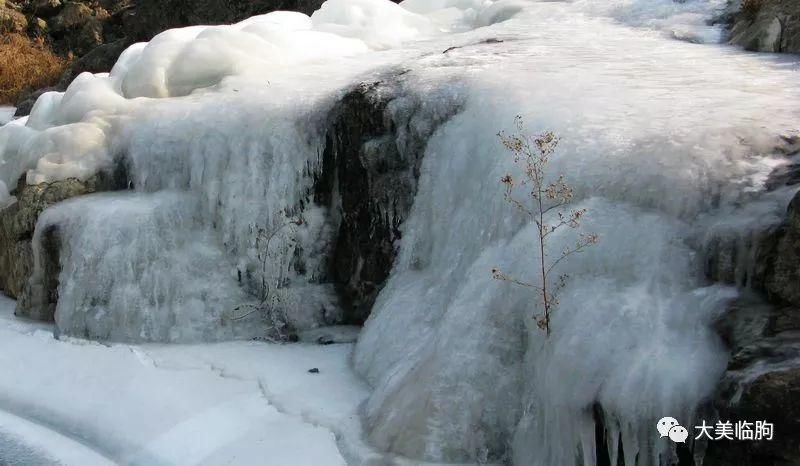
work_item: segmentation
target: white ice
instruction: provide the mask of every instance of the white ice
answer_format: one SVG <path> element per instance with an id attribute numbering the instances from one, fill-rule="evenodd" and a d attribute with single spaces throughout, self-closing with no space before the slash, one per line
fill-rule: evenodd
<path id="1" fill-rule="evenodd" d="M 134 221 L 111 220 L 103 197 L 87 198 L 49 210 L 42 218 L 65 226 L 69 244 L 105 254 L 117 247 L 99 222 L 106 218 L 124 237 L 174 259 L 154 268 L 155 275 L 168 276 L 184 296 L 192 296 L 191 283 L 243 275 L 243 283 L 218 280 L 223 297 L 248 291 L 248 277 L 259 274 L 253 231 L 281 224 L 283 210 L 297 207 L 312 184 L 309 175 L 317 170 L 328 112 L 346 86 L 403 70 L 402 87 L 419 95 L 427 108 L 448 115 L 455 99 L 435 98 L 442 88 L 461 97 L 465 106 L 428 141 L 416 203 L 405 225 L 397 263 L 356 348 L 355 366 L 374 388 L 365 407 L 365 433 L 373 446 L 424 461 L 498 461 L 513 437 L 514 464 L 553 466 L 576 464 L 595 465 L 593 404 L 602 403 L 613 455 L 618 455 L 616 438 L 624 440 L 625 464 L 667 462 L 675 455 L 668 443 L 654 443 L 653 424 L 666 414 L 689 424 L 695 408 L 713 390 L 728 356 L 709 326 L 736 290 L 708 284 L 703 276 L 700 244 L 710 228 L 748 228 L 777 220 L 791 193 L 764 195 L 763 178 L 776 163 L 770 155 L 782 135 L 796 130 L 800 106 L 796 59 L 750 54 L 717 44 L 722 30 L 707 23 L 724 5 L 719 0 L 583 0 L 560 2 L 442 0 L 429 3 L 408 0 L 399 7 L 386 0 L 331 1 L 312 17 L 282 13 L 253 18 L 237 25 L 175 29 L 127 50 L 110 75 L 81 75 L 64 94 L 44 94 L 30 117 L 0 127 L 0 189 L 2 197 L 22 174 L 31 182 L 89 176 L 125 153 L 136 194 L 123 194 L 124 213 L 145 213 Z M 494 134 L 522 113 L 531 131 L 556 130 L 563 142 L 551 167 L 576 188 L 576 206 L 589 209 L 584 229 L 600 234 L 600 244 L 564 264 L 560 271 L 571 275 L 553 322 L 553 336 L 546 341 L 530 319 L 538 310 L 531 294 L 490 278 L 493 266 L 533 282 L 533 227 L 503 201 L 498 180 L 513 168 Z M 311 328 L 323 322 L 333 294 L 313 280 L 325 267 L 318 259 L 329 249 L 337 213 L 308 207 L 308 226 L 299 235 L 309 276 L 270 270 L 269 274 L 293 285 L 292 311 Z M 59 328 L 98 312 L 85 304 L 123 295 L 140 304 L 159 294 L 135 284 L 145 258 L 136 248 L 123 248 L 115 263 L 98 262 L 95 270 L 124 271 L 112 285 L 99 287 L 73 269 L 73 299 L 60 310 Z M 85 350 L 108 372 L 121 357 L 193 366 L 207 347 L 150 347 L 136 354 L 124 346 L 78 348 L 39 333 L 49 351 L 37 370 L 70 379 L 94 369 L 73 363 L 55 374 L 46 363 Z M 196 370 L 171 372 L 169 382 L 144 374 L 138 386 L 98 385 L 97 393 L 116 393 L 160 410 L 147 399 L 149 386 L 177 387 L 165 400 L 186 410 L 169 419 L 175 422 L 208 405 L 201 401 L 181 405 L 179 395 L 194 389 Z M 173 456 L 167 444 L 180 444 L 180 431 L 152 444 L 135 432 L 115 432 L 112 451 Z M 211 346 L 225 354 L 225 367 L 236 359 L 261 368 L 276 349 L 251 350 L 251 343 Z M 224 378 L 216 382 L 226 399 L 251 407 L 251 392 Z M 107 411 L 68 406 L 70 400 L 56 399 L 47 408 L 82 419 Z M 225 335 L 224 329 L 171 324 L 157 332 Z M 147 308 L 129 308 L 122 300 L 101 316 L 140 317 Z M 146 325 L 97 323 L 129 340 Z M 164 232 L 159 209 L 195 216 L 170 225 L 175 231 Z M 572 242 L 568 235 L 553 236 L 552 251 Z M 208 266 L 208 277 L 195 277 L 193 261 Z M 26 348 L 23 337 L 8 337 L 8 348 Z M 197 324 L 191 310 L 177 306 L 171 310 Z M 205 252 L 182 262 L 175 258 L 199 248 Z M 331 45 L 308 53 L 307 43 Z M 181 192 L 164 206 L 169 191 Z M 255 417 L 273 415 L 254 408 Z"/>
<path id="2" fill-rule="evenodd" d="M 347 361 L 353 345 L 273 345 L 247 342 L 192 346 L 104 345 L 75 339 L 55 340 L 49 326 L 18 321 L 12 317 L 14 302 L 0 296 L 0 338 L 4 343 L 0 361 L 0 446 L 5 435 L 15 438 L 44 457 L 68 466 L 97 466 L 115 464 L 159 466 L 182 465 L 327 465 L 362 464 L 382 458 L 362 444 L 357 409 L 368 393 L 367 388 L 350 369 Z M 314 367 L 320 370 L 317 374 L 307 372 Z"/>
<path id="3" fill-rule="evenodd" d="M 16 111 L 16 108 L 8 106 L 0 106 L 0 125 L 3 125 L 9 122 L 13 117 Z"/>

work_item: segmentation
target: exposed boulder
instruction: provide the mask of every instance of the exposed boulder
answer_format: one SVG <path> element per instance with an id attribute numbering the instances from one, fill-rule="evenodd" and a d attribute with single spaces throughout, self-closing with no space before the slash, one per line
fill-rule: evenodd
<path id="1" fill-rule="evenodd" d="M 392 268 L 401 236 L 400 226 L 408 216 L 416 193 L 420 167 L 428 139 L 442 123 L 460 108 L 455 102 L 451 113 L 438 115 L 426 110 L 421 98 L 403 92 L 401 85 L 390 79 L 382 82 L 362 83 L 343 97 L 331 116 L 321 173 L 315 186 L 315 201 L 337 212 L 340 217 L 338 233 L 329 273 L 345 310 L 345 324 L 360 324 L 365 321 L 379 292 L 383 288 Z"/>
<path id="2" fill-rule="evenodd" d="M 321 6 L 324 0 L 257 0 L 253 1 L 239 0 L 139 0 L 135 7 L 127 11 L 123 18 L 125 32 L 128 38 L 134 41 L 147 41 L 157 34 L 167 29 L 202 24 L 225 24 L 237 22 L 251 16 L 278 10 L 298 11 L 310 14 Z"/>
<path id="3" fill-rule="evenodd" d="M 790 203 L 783 223 L 775 227 L 769 227 L 734 238 L 718 238 L 711 242 L 706 268 L 709 278 L 740 286 L 743 294 L 717 322 L 718 331 L 731 350 L 732 357 L 714 400 L 710 403 L 707 421 L 765 421 L 774 424 L 775 431 L 773 440 L 708 442 L 704 464 L 711 466 L 738 464 L 749 466 L 800 465 L 800 349 L 800 194 L 796 194 Z M 770 189 L 797 184 L 797 167 L 791 165 L 774 173 L 768 183 Z M 793 145 L 798 141 L 787 141 Z"/>
<path id="4" fill-rule="evenodd" d="M 744 0 L 740 11 L 733 16 L 730 37 L 730 42 L 751 51 L 770 52 L 800 53 L 800 3 L 795 0 Z"/>
<path id="5" fill-rule="evenodd" d="M 66 88 L 74 78 L 83 72 L 99 73 L 108 72 L 112 68 L 119 56 L 130 44 L 127 39 L 120 39 L 113 42 L 103 44 L 98 46 L 82 57 L 74 61 L 61 77 L 57 87 L 62 90 Z M 32 107 L 32 103 L 30 108 L 26 107 L 28 113 Z M 18 108 L 22 104 L 18 103 Z"/>
<path id="6" fill-rule="evenodd" d="M 708 442 L 704 464 L 710 466 L 726 466 L 732 464 L 748 466 L 800 465 L 800 364 L 800 310 L 771 305 L 751 296 L 739 301 L 720 324 L 721 333 L 732 349 L 732 357 L 715 399 L 709 411 L 713 418 L 733 422 L 768 422 L 774 426 L 773 439 Z"/>
<path id="7" fill-rule="evenodd" d="M 25 288 L 33 269 L 33 251 L 31 242 L 39 215 L 49 206 L 70 198 L 95 192 L 125 188 L 128 184 L 122 169 L 112 173 L 103 172 L 85 181 L 73 179 L 35 185 L 26 185 L 22 180 L 13 193 L 18 200 L 0 211 L 0 290 L 13 298 L 21 298 L 26 295 Z M 22 299 L 18 306 L 18 314 L 42 320 L 52 320 L 53 315 L 37 310 L 31 312 L 32 307 Z M 48 261 L 58 261 L 57 248 L 42 256 Z M 56 293 L 57 281 L 53 285 L 51 293 Z"/>
<path id="8" fill-rule="evenodd" d="M 85 4 L 77 2 L 67 2 L 59 14 L 50 21 L 50 25 L 53 31 L 57 33 L 63 33 L 71 29 L 76 29 L 86 24 L 94 15 L 94 11 Z"/>
<path id="9" fill-rule="evenodd" d="M 96 18 L 92 18 L 81 26 L 78 31 L 71 40 L 70 47 L 73 52 L 79 56 L 82 56 L 92 51 L 104 43 L 103 26 L 102 21 Z"/>
<path id="10" fill-rule="evenodd" d="M 400 227 L 409 214 L 416 192 L 421 163 L 428 140 L 435 130 L 461 107 L 456 93 L 448 112 L 436 113 L 437 106 L 425 106 L 425 98 L 406 91 L 396 78 L 383 81 L 362 84 L 343 94 L 328 116 L 328 133 L 313 191 L 314 202 L 331 209 L 337 231 L 324 283 L 333 283 L 344 309 L 344 323 L 360 324 L 367 318 L 376 298 L 389 276 L 397 251 L 401 234 Z M 52 319 L 58 296 L 59 231 L 42 231 L 42 276 L 37 279 L 38 290 L 24 290 L 32 269 L 31 241 L 38 216 L 46 207 L 71 197 L 103 190 L 124 189 L 127 185 L 125 174 L 113 176 L 102 174 L 85 182 L 70 180 L 40 186 L 20 186 L 17 190 L 18 202 L 0 212 L 0 225 L 8 225 L 0 233 L 0 248 L 7 252 L 0 261 L 0 275 L 6 282 L 0 284 L 11 296 L 19 297 L 18 314 L 39 319 Z"/>
<path id="11" fill-rule="evenodd" d="M 47 87 L 29 91 L 23 91 L 20 95 L 15 105 L 16 109 L 15 112 L 15 116 L 18 117 L 29 115 L 37 99 L 44 93 L 54 91 L 62 91 L 65 89 L 58 87 Z"/>
<path id="12" fill-rule="evenodd" d="M 16 191 L 17 202 L 0 211 L 0 285 L 6 294 L 16 298 L 20 296 L 32 269 L 31 239 L 39 214 L 49 206 L 66 199 L 95 191 L 94 182 L 84 182 L 74 179 L 70 179 L 53 183 L 31 186 L 21 183 Z"/>
<path id="13" fill-rule="evenodd" d="M 42 18 L 48 18 L 57 14 L 63 6 L 63 2 L 60 0 L 34 0 L 29 3 L 28 8 L 29 13 L 32 15 L 38 16 Z"/>
<path id="14" fill-rule="evenodd" d="M 759 259 L 764 269 L 764 287 L 769 297 L 774 300 L 788 303 L 794 306 L 800 307 L 800 196 L 796 196 L 789 205 L 786 223 L 772 235 L 769 238 L 769 244 L 765 245 L 765 256 Z"/>

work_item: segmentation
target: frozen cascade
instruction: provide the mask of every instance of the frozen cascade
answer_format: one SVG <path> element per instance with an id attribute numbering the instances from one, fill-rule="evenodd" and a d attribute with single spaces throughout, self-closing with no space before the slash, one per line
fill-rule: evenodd
<path id="1" fill-rule="evenodd" d="M 40 219 L 36 237 L 55 227 L 63 246 L 57 320 L 62 332 L 115 339 L 198 340 L 248 336 L 219 322 L 227 308 L 247 299 L 259 272 L 254 229 L 280 226 L 286 209 L 307 219 L 286 257 L 304 262 L 304 274 L 277 259 L 275 273 L 291 292 L 289 315 L 302 328 L 337 318 L 334 292 L 320 281 L 340 212 L 315 206 L 311 195 L 325 141 L 326 118 L 342 93 L 357 82 L 392 72 L 408 91 L 429 97 L 456 80 L 465 104 L 428 140 L 416 195 L 390 279 L 378 298 L 355 351 L 355 366 L 375 388 L 364 412 L 370 442 L 381 449 L 419 460 L 479 462 L 512 460 L 517 465 L 595 465 L 595 410 L 601 411 L 612 461 L 620 454 L 627 466 L 668 464 L 677 453 L 652 433 L 656 419 L 669 414 L 690 425 L 696 408 L 713 390 L 728 356 L 709 325 L 737 291 L 705 282 L 700 246 L 710 228 L 747 227 L 765 217 L 740 206 L 755 204 L 779 213 L 791 192 L 764 194 L 766 174 L 784 161 L 769 154 L 800 116 L 796 63 L 714 45 L 722 31 L 706 22 L 726 3 L 720 0 L 578 0 L 571 2 L 453 0 L 390 2 L 383 0 L 331 0 L 313 17 L 283 13 L 254 18 L 233 26 L 174 30 L 126 50 L 110 75 L 81 75 L 64 94 L 44 94 L 29 117 L 0 127 L 0 202 L 11 201 L 7 188 L 25 173 L 29 183 L 87 176 L 122 159 L 135 192 L 90 196 L 52 207 Z M 514 168 L 494 135 L 522 113 L 531 131 L 554 130 L 564 139 L 551 168 L 576 187 L 576 206 L 589 209 L 584 228 L 600 235 L 601 244 L 563 264 L 559 272 L 571 275 L 554 316 L 552 337 L 546 340 L 532 322 L 536 304 L 529 292 L 492 279 L 490 270 L 497 266 L 523 280 L 533 281 L 534 228 L 504 203 L 499 179 Z M 454 100 L 431 98 L 429 114 L 451 115 Z M 556 252 L 573 239 L 559 234 L 550 245 Z M 306 53 L 317 42 L 331 47 Z"/>
<path id="2" fill-rule="evenodd" d="M 156 194 L 102 194 L 68 201 L 40 216 L 34 246 L 42 245 L 40 236 L 55 229 L 61 244 L 61 260 L 64 266 L 61 272 L 58 305 L 55 315 L 58 330 L 68 335 L 115 341 L 208 341 L 223 337 L 255 337 L 259 329 L 252 329 L 251 334 L 237 335 L 229 315 L 245 298 L 226 268 L 221 266 L 227 259 L 201 224 L 196 200 L 184 194 L 164 191 Z M 128 248 L 136 250 L 136 255 L 130 255 Z M 37 264 L 37 271 L 43 271 L 41 264 Z"/>

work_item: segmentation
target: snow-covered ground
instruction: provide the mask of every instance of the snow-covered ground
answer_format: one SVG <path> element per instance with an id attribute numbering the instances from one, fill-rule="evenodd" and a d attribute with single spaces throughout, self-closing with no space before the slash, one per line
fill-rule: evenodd
<path id="1" fill-rule="evenodd" d="M 0 453 L 13 464 L 60 464 L 83 466 L 114 464 L 155 465 L 197 464 L 218 465 L 342 465 L 348 462 L 386 464 L 360 444 L 361 432 L 356 410 L 369 392 L 348 366 L 352 345 L 278 345 L 253 342 L 236 342 L 203 346 L 105 345 L 79 340 L 56 341 L 48 325 L 20 321 L 12 316 L 14 302 L 0 295 L 0 341 L 4 342 L 0 360 Z M 314 367 L 320 373 L 308 373 Z"/>

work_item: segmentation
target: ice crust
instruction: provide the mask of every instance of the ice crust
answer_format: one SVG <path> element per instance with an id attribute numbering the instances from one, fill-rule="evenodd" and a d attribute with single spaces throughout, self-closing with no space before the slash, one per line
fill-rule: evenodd
<path id="1" fill-rule="evenodd" d="M 778 220 L 792 192 L 764 195 L 764 174 L 782 161 L 768 156 L 800 115 L 795 62 L 745 53 L 718 44 L 722 30 L 707 23 L 725 5 L 720 0 L 582 0 L 563 2 L 452 0 L 390 2 L 386 0 L 330 0 L 310 18 L 296 13 L 273 13 L 232 25 L 171 30 L 127 50 L 109 75 L 80 75 L 64 94 L 43 94 L 30 117 L 0 127 L 0 196 L 13 203 L 8 190 L 22 174 L 31 182 L 90 176 L 124 154 L 135 193 L 91 197 L 55 206 L 43 215 L 40 226 L 60 225 L 67 245 L 57 323 L 63 333 L 116 339 L 203 340 L 242 336 L 236 330 L 213 325 L 224 310 L 250 292 L 258 273 L 254 229 L 280 225 L 283 210 L 303 206 L 307 224 L 286 257 L 302 251 L 307 274 L 284 271 L 282 259 L 268 273 L 292 284 L 291 313 L 305 328 L 321 324 L 336 310 L 333 293 L 317 283 L 338 214 L 306 203 L 325 137 L 325 117 L 344 88 L 363 80 L 397 72 L 405 87 L 425 97 L 456 82 L 467 103 L 428 142 L 415 204 L 405 225 L 398 260 L 355 349 L 354 364 L 374 389 L 363 410 L 368 439 L 375 447 L 421 461 L 472 462 L 510 461 L 525 466 L 596 465 L 594 405 L 601 405 L 613 465 L 621 437 L 627 466 L 669 464 L 675 449 L 655 436 L 654 422 L 667 414 L 690 426 L 697 406 L 711 395 L 728 356 L 710 325 L 737 291 L 705 281 L 699 244 L 714 229 L 743 229 Z M 599 234 L 601 244 L 565 263 L 559 271 L 571 275 L 553 320 L 553 336 L 546 340 L 530 318 L 539 311 L 530 291 L 491 279 L 496 266 L 523 280 L 534 281 L 534 227 L 503 201 L 499 179 L 514 168 L 495 135 L 521 113 L 531 131 L 554 130 L 563 141 L 551 168 L 576 188 L 576 206 L 589 209 L 583 229 Z M 553 254 L 575 239 L 561 233 L 550 243 Z M 429 109 L 452 105 L 452 99 L 423 100 Z M 167 295 L 155 291 L 157 283 L 170 285 Z M 87 273 L 109 277 L 92 284 Z M 452 107 L 430 113 L 452 114 Z"/>

